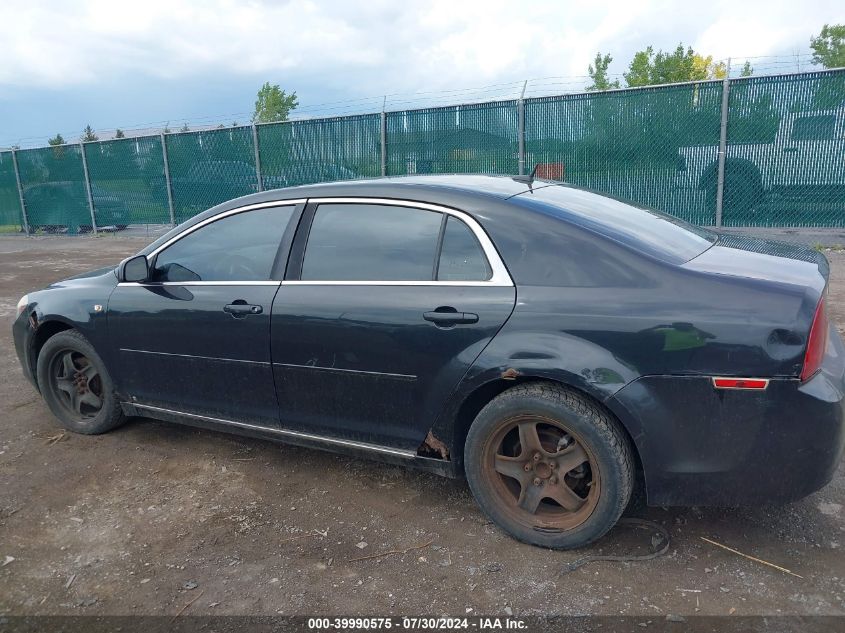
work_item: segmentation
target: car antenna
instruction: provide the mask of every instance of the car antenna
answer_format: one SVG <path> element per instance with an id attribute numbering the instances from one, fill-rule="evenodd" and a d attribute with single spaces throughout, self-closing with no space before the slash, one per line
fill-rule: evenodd
<path id="1" fill-rule="evenodd" d="M 533 184 L 539 163 L 536 163 L 534 167 L 529 175 L 521 175 L 513 176 L 512 179 L 517 182 L 527 184 L 530 188 Z"/>

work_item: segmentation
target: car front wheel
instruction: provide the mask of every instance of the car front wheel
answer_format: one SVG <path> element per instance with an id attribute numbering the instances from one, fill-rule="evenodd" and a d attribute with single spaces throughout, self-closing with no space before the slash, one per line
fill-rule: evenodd
<path id="1" fill-rule="evenodd" d="M 102 360 L 88 340 L 77 331 L 67 330 L 58 333 L 47 340 L 39 353 L 37 365 L 37 379 L 40 390 L 49 408 L 67 430 L 84 434 L 97 434 L 107 432 L 122 423 L 124 418 L 119 402 L 113 390 L 113 384 Z"/>
<path id="2" fill-rule="evenodd" d="M 583 546 L 601 537 L 616 523 L 629 501 L 633 486 L 633 454 L 624 431 L 608 413 L 577 392 L 548 382 L 515 386 L 496 397 L 480 412 L 470 428 L 465 445 L 465 467 L 469 486 L 482 509 L 497 525 L 520 541 L 553 549 L 569 549 Z"/>

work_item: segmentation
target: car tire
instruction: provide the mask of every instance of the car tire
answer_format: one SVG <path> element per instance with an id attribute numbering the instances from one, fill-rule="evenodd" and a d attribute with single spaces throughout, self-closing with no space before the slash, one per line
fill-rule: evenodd
<path id="1" fill-rule="evenodd" d="M 113 383 L 101 358 L 87 339 L 80 333 L 74 330 L 65 330 L 54 335 L 46 341 L 39 354 L 37 362 L 37 379 L 40 390 L 50 410 L 67 430 L 83 434 L 102 434 L 120 425 L 125 419 L 119 400 L 114 392 Z"/>
<path id="2" fill-rule="evenodd" d="M 531 383 L 514 387 L 497 396 L 482 409 L 470 427 L 466 440 L 464 458 L 466 475 L 472 493 L 486 515 L 508 534 L 525 543 L 555 549 L 570 549 L 584 546 L 601 537 L 614 526 L 630 500 L 634 481 L 634 459 L 631 446 L 619 423 L 605 410 L 578 392 L 552 383 Z"/>

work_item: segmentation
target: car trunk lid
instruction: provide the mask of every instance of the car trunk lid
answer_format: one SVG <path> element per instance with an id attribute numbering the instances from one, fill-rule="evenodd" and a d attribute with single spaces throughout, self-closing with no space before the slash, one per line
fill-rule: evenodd
<path id="1" fill-rule="evenodd" d="M 687 269 L 735 277 L 751 278 L 774 283 L 801 286 L 814 290 L 818 302 L 829 280 L 829 264 L 823 254 L 814 249 L 803 245 L 720 232 L 717 243 L 684 265 Z"/>

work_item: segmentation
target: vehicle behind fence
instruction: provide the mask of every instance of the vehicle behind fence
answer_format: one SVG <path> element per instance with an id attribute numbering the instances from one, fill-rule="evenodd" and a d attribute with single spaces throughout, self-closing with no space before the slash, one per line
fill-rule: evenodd
<path id="1" fill-rule="evenodd" d="M 393 175 L 432 173 L 517 174 L 539 165 L 538 173 L 661 209 L 680 218 L 708 226 L 845 227 L 845 69 L 829 71 L 711 81 L 319 119 L 304 120 L 0 152 L 0 232 L 60 232 L 119 231 L 129 225 L 176 224 L 220 202 L 257 191 L 316 182 Z"/>

